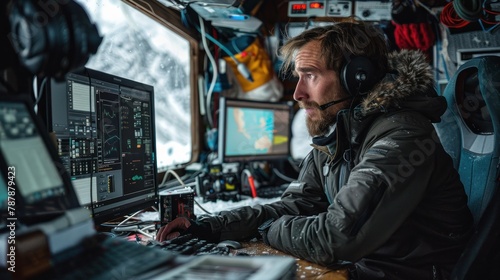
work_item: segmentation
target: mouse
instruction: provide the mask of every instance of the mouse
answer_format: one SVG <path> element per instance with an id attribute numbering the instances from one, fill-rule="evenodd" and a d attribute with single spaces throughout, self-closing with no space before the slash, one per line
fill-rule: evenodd
<path id="1" fill-rule="evenodd" d="M 231 249 L 238 249 L 242 248 L 241 242 L 240 244 L 239 242 L 232 240 L 222 240 L 224 241 L 220 241 L 217 245 L 217 247 L 227 247 Z"/>

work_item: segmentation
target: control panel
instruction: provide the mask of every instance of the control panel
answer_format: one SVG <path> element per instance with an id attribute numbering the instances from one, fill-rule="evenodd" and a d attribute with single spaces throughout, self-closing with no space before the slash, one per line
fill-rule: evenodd
<path id="1" fill-rule="evenodd" d="M 360 20 L 369 21 L 391 20 L 391 8 L 392 2 L 388 0 L 377 1 L 361 0 L 356 1 L 352 0 L 324 0 L 316 1 L 290 1 L 288 4 L 288 17 L 349 17 L 353 15 Z"/>
<path id="2" fill-rule="evenodd" d="M 352 15 L 353 2 L 348 0 L 324 0 L 322 1 L 290 1 L 288 5 L 288 16 L 291 17 L 348 17 Z"/>
<path id="3" fill-rule="evenodd" d="M 326 16 L 331 17 L 348 17 L 352 15 L 352 1 L 328 1 L 327 9 L 326 12 Z"/>
<path id="4" fill-rule="evenodd" d="M 392 2 L 388 0 L 385 1 L 355 1 L 355 6 L 354 13 L 356 17 L 362 20 L 367 21 L 372 21 L 391 20 L 391 8 Z"/>

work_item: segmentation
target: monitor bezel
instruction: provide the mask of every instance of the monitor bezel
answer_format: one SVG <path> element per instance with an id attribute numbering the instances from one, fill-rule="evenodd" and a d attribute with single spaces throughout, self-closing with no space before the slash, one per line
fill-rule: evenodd
<path id="1" fill-rule="evenodd" d="M 96 202 L 92 201 L 81 205 L 91 211 L 93 221 L 96 226 L 109 221 L 115 220 L 138 211 L 144 210 L 158 205 L 158 176 L 156 148 L 156 138 L 154 91 L 154 86 L 135 81 L 115 75 L 85 67 L 81 69 L 73 71 L 68 74 L 63 82 L 67 83 L 68 75 L 73 75 L 87 78 L 87 85 L 97 82 L 101 82 L 113 84 L 128 88 L 150 92 L 150 103 L 152 108 L 151 121 L 152 128 L 151 133 L 153 160 L 153 174 L 154 180 L 153 189 L 150 195 L 141 193 L 142 198 L 130 202 L 125 204 L 121 204 L 127 199 L 123 196 L 104 201 L 103 204 L 96 207 Z M 54 83 L 62 82 L 52 79 L 49 84 L 47 91 L 46 110 L 47 127 L 49 131 L 53 131 L 52 123 L 51 92 Z M 94 105 L 96 107 L 95 90 L 94 92 Z M 110 209 L 102 209 L 103 206 Z M 119 95 L 123 94 L 120 89 Z M 92 176 L 96 176 L 94 173 Z M 131 196 L 129 199 L 133 199 Z"/>
<path id="2" fill-rule="evenodd" d="M 243 163 L 263 161 L 283 161 L 289 159 L 291 155 L 291 125 L 293 118 L 293 102 L 289 101 L 277 102 L 240 99 L 224 97 L 220 97 L 219 102 L 218 134 L 218 161 L 221 163 L 232 163 L 236 162 Z M 248 108 L 265 109 L 285 111 L 288 113 L 288 131 L 287 129 L 288 139 L 286 148 L 287 152 L 286 153 L 272 154 L 252 154 L 226 155 L 227 137 L 228 130 L 227 125 L 227 118 L 228 108 L 233 108 L 235 107 Z"/>

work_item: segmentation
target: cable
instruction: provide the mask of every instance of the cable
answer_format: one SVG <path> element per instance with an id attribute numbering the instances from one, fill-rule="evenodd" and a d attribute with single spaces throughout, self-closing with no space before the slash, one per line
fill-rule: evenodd
<path id="1" fill-rule="evenodd" d="M 440 15 L 440 22 L 446 26 L 450 28 L 462 28 L 468 25 L 470 22 L 465 20 L 457 15 L 453 5 L 453 1 L 445 5 Z"/>
<path id="2" fill-rule="evenodd" d="M 121 224 L 121 225 L 114 223 L 110 223 L 108 222 L 100 224 L 100 226 L 105 227 L 119 228 L 120 227 L 128 227 L 137 226 L 137 227 L 144 224 L 148 224 L 152 222 L 150 221 L 140 221 L 138 222 L 134 222 L 126 224 L 127 225 Z"/>
<path id="3" fill-rule="evenodd" d="M 454 1 L 449 3 L 444 7 L 440 16 L 440 22 L 446 26 L 450 28 L 462 28 L 473 22 L 477 21 L 480 26 L 484 32 L 490 32 L 499 26 L 500 22 L 488 20 L 488 15 L 496 15 L 500 13 L 494 12 L 490 10 L 486 9 L 485 5 L 486 1 L 485 0 L 481 6 L 477 0 L 465 3 L 459 0 Z M 487 29 L 483 24 L 493 25 Z M 471 4 L 466 7 L 466 6 L 467 3 Z"/>
<path id="4" fill-rule="evenodd" d="M 479 23 L 481 27 L 484 32 L 490 32 L 496 28 L 500 23 L 496 22 L 490 22 L 483 19 L 482 18 L 479 22 Z M 483 22 L 487 24 L 489 24 L 494 25 L 488 28 L 485 28 L 485 25 L 484 27 Z"/>
<path id="5" fill-rule="evenodd" d="M 277 168 L 274 168 L 272 169 L 275 174 L 280 178 L 288 182 L 292 182 L 296 180 L 296 179 L 289 177 L 281 173 Z"/>
<path id="6" fill-rule="evenodd" d="M 127 217 L 116 226 L 118 227 L 122 225 L 126 222 L 131 219 L 136 215 L 142 212 L 144 210 L 140 210 Z"/>
<path id="7" fill-rule="evenodd" d="M 480 2 L 480 0 L 453 0 L 455 1 L 451 2 L 457 15 L 461 18 L 465 20 L 471 22 L 476 21 L 481 18 L 482 10 L 482 6 Z"/>
<path id="8" fill-rule="evenodd" d="M 194 201 L 196 205 L 197 206 L 203 211 L 208 214 L 212 214 L 212 213 L 201 206 L 201 204 L 195 200 Z"/>
<path id="9" fill-rule="evenodd" d="M 353 161 L 353 148 L 351 138 L 351 127 L 350 127 L 352 119 L 351 118 L 354 113 L 356 99 L 361 96 L 359 93 L 361 85 L 361 82 L 360 82 L 354 96 L 351 101 L 348 112 L 346 129 L 349 148 L 348 153 L 348 155 L 345 150 L 343 156 L 344 160 L 348 163 L 348 168 L 349 172 L 352 170 L 353 166 L 352 167 Z M 348 157 L 348 159 L 346 159 L 346 154 Z"/>
<path id="10" fill-rule="evenodd" d="M 45 90 L 46 80 L 47 82 L 48 77 L 44 77 L 39 87 L 37 85 L 38 78 L 35 76 L 33 79 L 33 92 L 34 104 L 33 108 L 36 113 L 38 110 L 38 104 L 40 101 Z"/>
<path id="11" fill-rule="evenodd" d="M 234 61 L 237 66 L 237 69 L 243 77 L 245 77 L 248 81 L 252 82 L 254 81 L 250 71 L 248 69 L 246 65 L 238 61 L 233 53 L 226 47 L 214 38 L 209 34 L 200 30 L 200 26 L 196 25 L 194 25 L 195 29 L 203 35 L 202 37 L 205 37 L 218 46 L 222 50 Z M 188 22 L 189 22 L 189 18 L 185 17 Z"/>
<path id="12" fill-rule="evenodd" d="M 179 176 L 176 172 L 170 169 L 166 171 L 162 181 L 159 185 L 159 187 L 161 187 L 166 183 L 166 179 L 168 174 L 171 174 L 178 180 L 182 187 L 186 187 L 186 186 L 184 182 Z"/>
<path id="13" fill-rule="evenodd" d="M 483 6 L 483 11 L 489 14 L 498 15 L 500 15 L 500 12 L 498 12 L 488 9 L 485 7 L 484 8 L 484 3 Z"/>
<path id="14" fill-rule="evenodd" d="M 35 103 L 35 107 L 37 107 L 42 98 L 42 96 L 45 91 L 45 89 L 48 77 L 44 77 L 42 80 L 40 87 L 38 91 L 37 97 Z"/>
<path id="15" fill-rule="evenodd" d="M 111 232 L 115 234 L 122 233 L 127 233 L 131 232 L 140 233 L 143 235 L 147 236 L 148 238 L 153 239 L 153 234 L 151 234 L 145 231 L 151 228 L 154 230 L 155 226 L 155 224 L 151 224 L 144 227 L 140 227 L 140 225 L 124 226 L 117 226 L 112 229 L 111 228 Z"/>
<path id="16" fill-rule="evenodd" d="M 241 64 L 236 58 L 234 54 L 226 47 L 221 43 L 214 38 L 209 34 L 205 32 L 204 35 L 204 36 L 223 50 L 236 64 Z M 195 28 L 201 33 L 201 31 L 199 27 Z"/>
<path id="17" fill-rule="evenodd" d="M 479 23 L 483 31 L 487 32 L 491 32 L 498 27 L 500 23 L 497 19 L 500 14 L 500 12 L 493 11 L 487 8 L 487 1 L 485 0 L 482 5 L 482 10 L 483 12 L 480 20 Z M 494 25 L 486 29 L 483 23 L 491 25 Z M 493 21 L 489 20 L 491 19 L 495 20 Z"/>
<path id="18" fill-rule="evenodd" d="M 136 233 L 137 232 L 138 232 L 146 236 L 151 239 L 154 239 L 154 234 L 150 234 L 145 232 L 141 229 L 137 229 Z"/>
<path id="19" fill-rule="evenodd" d="M 257 193 L 255 185 L 255 181 L 253 177 L 251 172 L 247 169 L 244 169 L 241 176 L 242 180 L 241 184 L 243 185 L 245 181 L 247 181 L 249 185 L 251 192 L 252 199 L 257 197 Z"/>
<path id="20" fill-rule="evenodd" d="M 207 92 L 206 103 L 205 108 L 206 106 L 206 113 L 210 128 L 214 126 L 213 121 L 211 109 L 211 105 L 213 90 L 217 81 L 218 74 L 217 65 L 214 58 L 211 53 L 206 41 L 206 35 L 205 28 L 203 20 L 200 15 L 199 17 L 198 15 L 200 26 L 200 31 L 202 39 L 202 43 L 205 50 L 205 52 L 210 61 L 212 65 L 212 70 L 213 74 L 211 83 L 209 88 Z"/>

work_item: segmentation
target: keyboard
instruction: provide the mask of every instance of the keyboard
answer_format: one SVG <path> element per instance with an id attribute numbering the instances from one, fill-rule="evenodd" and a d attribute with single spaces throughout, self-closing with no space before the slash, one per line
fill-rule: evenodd
<path id="1" fill-rule="evenodd" d="M 112 238 L 100 235 L 97 235 L 86 240 L 77 248 L 73 248 L 55 257 L 53 261 L 55 265 L 51 271 L 41 276 L 39 279 L 82 279 L 86 280 L 91 279 L 130 279 L 147 272 L 155 268 L 169 263 L 174 260 L 176 255 L 167 251 L 155 250 L 136 243 L 117 238 Z"/>
<path id="2" fill-rule="evenodd" d="M 286 189 L 288 188 L 288 184 L 284 184 L 286 185 L 275 186 L 271 186 L 263 187 L 257 189 L 257 196 L 263 198 L 272 198 L 281 197 L 281 196 Z"/>
<path id="3" fill-rule="evenodd" d="M 155 242 L 151 243 L 153 248 L 158 248 L 173 254 L 180 255 L 198 256 L 203 255 L 230 255 L 230 248 L 223 246 L 218 246 L 218 243 L 212 243 L 205 240 L 200 239 L 196 237 L 191 234 L 185 234 L 170 240 L 165 241 L 161 242 Z"/>

